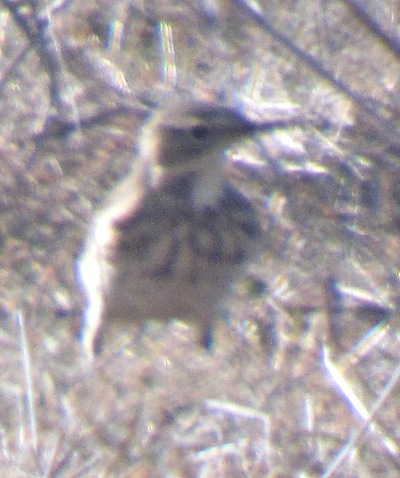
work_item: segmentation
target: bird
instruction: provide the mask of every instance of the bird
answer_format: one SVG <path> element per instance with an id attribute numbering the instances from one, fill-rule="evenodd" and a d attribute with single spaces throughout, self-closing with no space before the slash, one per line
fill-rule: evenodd
<path id="1" fill-rule="evenodd" d="M 286 126 L 287 122 L 281 120 L 258 122 L 249 119 L 237 108 L 200 100 L 174 100 L 155 111 L 144 125 L 138 138 L 138 151 L 130 171 L 106 196 L 104 202 L 94 214 L 78 264 L 80 280 L 86 299 L 86 307 L 82 317 L 81 340 L 86 354 L 92 359 L 100 353 L 110 324 L 116 321 L 141 325 L 149 319 L 179 319 L 197 325 L 199 344 L 207 349 L 212 347 L 214 322 L 232 287 L 252 260 L 261 252 L 264 237 L 267 232 L 263 227 L 259 212 L 249 199 L 232 183 L 227 172 L 225 151 L 238 141 L 251 137 L 256 133 Z"/>

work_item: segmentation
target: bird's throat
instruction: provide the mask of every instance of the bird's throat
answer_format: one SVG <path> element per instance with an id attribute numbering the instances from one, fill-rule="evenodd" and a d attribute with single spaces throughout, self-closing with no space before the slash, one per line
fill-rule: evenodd
<path id="1" fill-rule="evenodd" d="M 223 185 L 224 177 L 223 179 L 222 160 L 221 163 L 214 164 L 212 167 L 202 170 L 197 173 L 192 187 L 191 196 L 192 203 L 196 209 L 203 209 L 214 206 L 218 203 L 223 191 Z"/>

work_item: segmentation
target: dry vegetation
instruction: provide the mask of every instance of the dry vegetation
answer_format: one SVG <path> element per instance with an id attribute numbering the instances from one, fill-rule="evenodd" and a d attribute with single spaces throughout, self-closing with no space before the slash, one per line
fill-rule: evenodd
<path id="1" fill-rule="evenodd" d="M 198 478 L 325 477 L 398 477 L 400 468 L 399 390 L 400 344 L 398 339 L 400 243 L 400 140 L 398 135 L 400 54 L 400 0 L 263 0 L 248 2 L 240 0 L 166 0 L 6 1 L 0 2 L 0 272 L 1 296 L 0 475 L 10 477 L 194 477 Z M 269 249 L 236 290 L 218 330 L 215 351 L 209 355 L 194 345 L 191 328 L 183 324 L 149 325 L 132 344 L 133 330 L 118 331 L 110 340 L 107 353 L 92 365 L 85 362 L 76 337 L 83 302 L 75 277 L 74 264 L 92 212 L 105 190 L 130 167 L 137 129 L 148 111 L 173 92 L 189 98 L 208 98 L 239 105 L 255 116 L 302 115 L 310 124 L 283 131 L 239 147 L 231 155 L 235 180 L 264 206 L 271 233 Z M 241 157 L 254 158 L 253 166 L 244 166 Z"/>

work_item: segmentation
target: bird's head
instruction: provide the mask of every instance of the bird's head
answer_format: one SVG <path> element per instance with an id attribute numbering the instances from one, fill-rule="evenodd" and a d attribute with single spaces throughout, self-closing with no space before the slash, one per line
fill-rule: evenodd
<path id="1" fill-rule="evenodd" d="M 168 107 L 157 113 L 144 130 L 142 138 L 142 151 L 147 157 L 152 159 L 154 165 L 162 170 L 162 174 L 171 175 L 179 174 L 191 171 L 200 172 L 206 169 L 212 168 L 214 164 L 222 162 L 221 153 L 236 141 L 257 131 L 257 125 L 232 108 L 201 102 L 182 102 Z"/>
<path id="2" fill-rule="evenodd" d="M 231 146 L 237 141 L 250 136 L 259 131 L 266 131 L 282 126 L 282 122 L 275 122 L 257 123 L 248 119 L 238 111 L 232 108 L 211 103 L 194 101 L 195 102 L 175 102 L 157 112 L 143 129 L 141 140 L 141 155 L 148 165 L 152 165 L 151 180 L 154 185 L 165 183 L 188 174 L 195 175 L 196 179 L 192 197 L 196 206 L 203 207 L 215 203 L 222 192 L 223 176 L 223 151 Z"/>

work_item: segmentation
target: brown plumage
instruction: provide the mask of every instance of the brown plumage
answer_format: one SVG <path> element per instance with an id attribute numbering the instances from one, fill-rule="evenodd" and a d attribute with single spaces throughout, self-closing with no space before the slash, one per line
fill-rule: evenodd
<path id="1" fill-rule="evenodd" d="M 131 173 L 109 193 L 104 204 L 96 214 L 79 264 L 82 281 L 87 297 L 87 308 L 83 319 L 82 339 L 87 355 L 92 356 L 97 352 L 108 323 L 117 320 L 140 323 L 150 318 L 162 319 L 178 318 L 196 323 L 201 331 L 201 343 L 208 348 L 211 342 L 213 321 L 218 315 L 218 309 L 246 263 L 255 257 L 263 241 L 263 233 L 256 210 L 246 198 L 228 181 L 224 166 L 223 151 L 233 143 L 256 132 L 282 126 L 282 122 L 255 124 L 231 108 L 200 102 L 178 102 L 157 112 L 145 126 L 141 135 L 139 153 Z"/>

